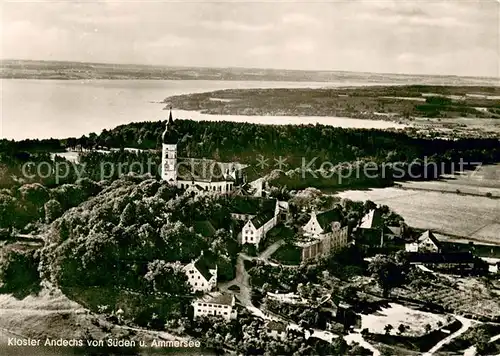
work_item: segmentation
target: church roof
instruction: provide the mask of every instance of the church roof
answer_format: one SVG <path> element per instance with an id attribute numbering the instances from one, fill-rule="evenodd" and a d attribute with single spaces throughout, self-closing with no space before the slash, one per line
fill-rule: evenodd
<path id="1" fill-rule="evenodd" d="M 208 159 L 204 159 L 186 158 L 188 159 L 179 160 L 178 167 L 178 179 L 181 180 L 191 181 L 210 182 L 233 181 L 232 177 L 224 172 L 221 164 L 214 160 Z"/>

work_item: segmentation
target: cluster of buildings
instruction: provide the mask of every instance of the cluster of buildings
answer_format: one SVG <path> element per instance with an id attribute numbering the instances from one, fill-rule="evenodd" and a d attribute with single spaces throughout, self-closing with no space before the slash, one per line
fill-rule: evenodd
<path id="1" fill-rule="evenodd" d="M 231 194 L 233 198 L 231 206 L 231 216 L 234 228 L 233 232 L 241 245 L 249 244 L 258 247 L 268 232 L 276 226 L 280 220 L 288 214 L 288 202 L 262 197 L 262 179 L 254 172 L 252 180 L 244 172 L 246 167 L 237 163 L 223 163 L 205 159 L 180 159 L 177 155 L 177 143 L 180 138 L 170 111 L 166 128 L 162 136 L 162 179 L 190 194 L 202 194 L 206 192 L 214 192 L 220 194 Z M 454 253 L 446 252 L 442 245 L 431 231 L 426 231 L 414 240 L 408 240 L 404 223 L 397 226 L 386 226 L 382 218 L 382 211 L 377 208 L 369 211 L 362 219 L 359 225 L 350 232 L 348 226 L 342 226 L 342 216 L 340 210 L 334 209 L 321 212 L 312 212 L 308 221 L 299 231 L 301 238 L 295 245 L 299 250 L 301 261 L 306 261 L 323 256 L 348 245 L 350 235 L 354 236 L 352 243 L 363 246 L 374 251 L 389 252 L 404 249 L 407 253 L 410 263 L 436 268 L 466 272 L 476 271 L 478 267 L 477 259 L 469 252 Z M 219 316 L 227 320 L 234 319 L 236 315 L 234 295 L 215 291 L 217 286 L 217 266 L 210 257 L 202 255 L 183 267 L 193 292 L 204 294 L 192 302 L 194 317 L 205 316 Z M 269 322 L 266 328 L 268 336 L 282 340 L 288 332 L 286 325 L 279 322 Z M 205 236 L 213 235 L 217 229 L 208 221 L 196 223 L 195 230 Z"/>
<path id="2" fill-rule="evenodd" d="M 244 172 L 246 166 L 236 162 L 224 163 L 209 159 L 182 158 L 178 157 L 178 152 L 177 148 L 178 142 L 181 138 L 172 115 L 172 111 L 170 111 L 165 130 L 162 135 L 162 147 L 161 178 L 171 184 L 183 189 L 188 193 L 200 194 L 206 192 L 216 192 L 220 194 L 228 194 L 237 191 L 245 190 L 246 193 L 251 194 L 258 195 L 262 193 L 261 180 L 256 179 L 249 183 L 247 181 L 248 177 L 253 173 L 251 168 Z"/>
<path id="3" fill-rule="evenodd" d="M 355 243 L 365 247 L 370 254 L 385 253 L 389 253 L 404 250 L 407 258 L 410 264 L 424 266 L 432 270 L 443 272 L 461 274 L 476 274 L 487 273 L 488 267 L 486 263 L 476 256 L 468 249 L 463 249 L 459 251 L 438 240 L 433 232 L 429 230 L 425 231 L 415 238 L 406 233 L 407 231 L 404 224 L 397 226 L 385 226 L 382 221 L 382 212 L 378 209 L 371 209 L 364 217 L 354 233 L 355 237 Z"/>

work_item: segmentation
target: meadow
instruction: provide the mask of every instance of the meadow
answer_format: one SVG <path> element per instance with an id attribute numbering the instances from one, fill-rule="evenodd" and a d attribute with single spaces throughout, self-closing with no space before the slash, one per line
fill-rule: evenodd
<path id="1" fill-rule="evenodd" d="M 497 244 L 500 244 L 500 202 L 497 198 L 500 190 L 500 165 L 481 167 L 476 173 L 470 172 L 435 182 L 420 182 L 400 183 L 405 189 L 394 187 L 368 190 L 348 191 L 339 193 L 339 197 L 357 200 L 371 200 L 378 204 L 385 204 L 397 213 L 404 217 L 407 224 L 414 227 L 433 230 L 450 236 Z M 487 192 L 492 192 L 492 197 L 485 196 Z"/>

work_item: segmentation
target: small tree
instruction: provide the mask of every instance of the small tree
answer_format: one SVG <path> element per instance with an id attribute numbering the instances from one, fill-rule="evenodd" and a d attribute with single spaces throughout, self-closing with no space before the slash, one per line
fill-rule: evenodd
<path id="1" fill-rule="evenodd" d="M 393 328 L 394 327 L 390 324 L 387 324 L 384 328 L 384 330 L 387 336 L 388 335 L 389 335 L 391 331 Z"/>
<path id="2" fill-rule="evenodd" d="M 426 324 L 424 327 L 426 335 L 427 334 L 431 331 L 431 327 L 430 324 Z"/>
<path id="3" fill-rule="evenodd" d="M 398 332 L 399 334 L 403 334 L 405 332 L 406 328 L 407 327 L 403 324 L 400 324 L 398 327 Z"/>

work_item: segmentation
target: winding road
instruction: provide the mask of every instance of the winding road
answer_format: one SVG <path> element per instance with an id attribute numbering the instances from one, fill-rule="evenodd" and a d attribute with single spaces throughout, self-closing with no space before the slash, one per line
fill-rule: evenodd
<path id="1" fill-rule="evenodd" d="M 471 325 L 472 325 L 474 321 L 473 320 L 462 317 L 463 316 L 454 315 L 454 317 L 460 321 L 462 325 L 460 329 L 440 341 L 435 345 L 427 352 L 422 355 L 425 356 L 430 356 L 437 352 L 440 348 L 446 344 L 447 344 L 457 337 L 461 335 L 468 330 Z"/>
<path id="2" fill-rule="evenodd" d="M 366 341 L 358 330 L 358 332 L 353 333 L 349 333 L 349 334 L 344 336 L 344 339 L 349 345 L 355 342 L 357 343 L 364 348 L 369 349 L 373 354 L 373 356 L 379 356 L 381 355 L 380 351 L 376 349 L 376 348 Z"/>
<path id="3" fill-rule="evenodd" d="M 465 350 L 464 355 L 465 356 L 474 356 L 478 353 L 477 352 L 476 346 L 472 346 Z M 494 341 L 500 340 L 500 334 L 497 335 L 492 337 L 491 337 L 488 342 L 489 343 L 496 342 Z"/>

